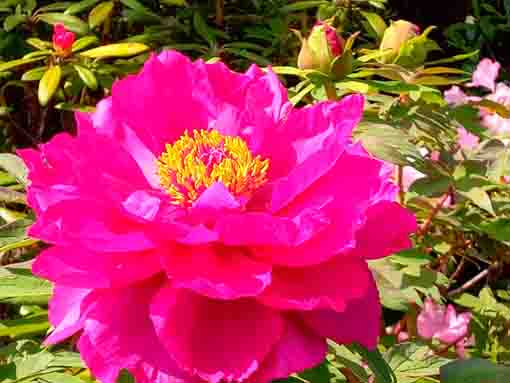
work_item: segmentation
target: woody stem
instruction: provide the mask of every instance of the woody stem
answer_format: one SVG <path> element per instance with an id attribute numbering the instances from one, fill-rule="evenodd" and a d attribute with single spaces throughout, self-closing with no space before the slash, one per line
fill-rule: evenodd
<path id="1" fill-rule="evenodd" d="M 330 81 L 328 81 L 324 83 L 324 86 L 326 94 L 328 100 L 332 100 L 333 101 L 338 100 L 338 95 L 334 83 Z"/>

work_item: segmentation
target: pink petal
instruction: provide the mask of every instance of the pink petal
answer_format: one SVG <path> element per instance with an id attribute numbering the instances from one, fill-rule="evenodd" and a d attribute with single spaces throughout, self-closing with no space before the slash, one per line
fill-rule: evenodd
<path id="1" fill-rule="evenodd" d="M 417 318 L 417 328 L 418 334 L 422 337 L 426 339 L 431 339 L 443 329 L 447 326 L 445 319 L 445 311 L 444 306 L 437 304 L 428 297 L 425 301 L 424 307 L 420 313 Z"/>
<path id="2" fill-rule="evenodd" d="M 363 298 L 350 302 L 344 312 L 337 312 L 330 310 L 316 310 L 302 313 L 301 315 L 307 325 L 318 334 L 331 339 L 340 344 L 345 344 L 357 342 L 370 349 L 374 349 L 377 345 L 380 331 L 380 321 L 382 313 L 377 288 L 372 278 L 371 280 L 371 286 L 367 289 L 366 294 Z"/>
<path id="3" fill-rule="evenodd" d="M 479 144 L 480 140 L 478 136 L 475 135 L 468 132 L 465 128 L 461 127 L 459 127 L 458 129 L 457 127 L 458 139 L 458 143 L 461 148 L 465 150 L 472 150 L 476 148 Z"/>
<path id="4" fill-rule="evenodd" d="M 37 275 L 58 284 L 78 288 L 106 288 L 126 286 L 149 278 L 162 270 L 159 259 L 159 254 L 154 252 L 116 253 L 95 252 L 79 247 L 60 247 L 56 246 L 42 252 L 36 259 L 31 270 Z M 142 269 L 139 264 L 143 264 Z"/>
<path id="5" fill-rule="evenodd" d="M 96 290 L 84 324 L 84 331 L 77 345 L 83 359 L 94 375 L 103 383 L 115 383 L 120 370 L 126 368 L 134 375 L 137 382 L 178 383 L 189 382 L 187 375 L 177 367 L 175 363 L 161 345 L 155 333 L 149 317 L 149 303 L 160 284 L 159 280 L 152 280 L 147 283 L 129 288 L 101 290 Z"/>
<path id="6" fill-rule="evenodd" d="M 192 65 L 188 58 L 175 51 L 166 51 L 158 56 L 153 56 L 145 63 L 141 72 L 136 75 L 129 76 L 115 83 L 112 89 L 112 96 L 113 116 L 123 123 L 121 129 L 126 128 L 132 130 L 142 143 L 157 157 L 164 151 L 165 144 L 174 142 L 185 130 L 202 129 L 207 128 L 205 111 L 193 98 L 193 78 Z M 117 135 L 126 146 L 126 138 L 121 131 Z M 143 89 L 143 97 L 139 96 Z"/>
<path id="7" fill-rule="evenodd" d="M 472 82 L 468 83 L 467 86 L 474 87 L 484 87 L 490 90 L 495 91 L 495 82 L 498 76 L 500 68 L 500 64 L 487 58 L 481 60 L 473 74 Z"/>
<path id="8" fill-rule="evenodd" d="M 338 311 L 345 311 L 351 301 L 362 298 L 367 294 L 367 289 L 372 288 L 372 276 L 365 261 L 356 257 L 351 257 L 340 255 L 327 262 L 314 266 L 303 268 L 285 268 L 281 267 L 273 269 L 273 279 L 271 284 L 262 294 L 259 299 L 264 304 L 280 309 L 310 310 L 320 308 L 332 309 Z M 310 276 L 313 276 L 314 283 L 309 283 Z"/>
<path id="9" fill-rule="evenodd" d="M 344 98 L 341 102 L 335 103 L 328 102 L 320 103 L 310 107 L 292 111 L 287 118 L 285 126 L 294 131 L 296 136 L 292 145 L 296 153 L 296 166 L 288 175 L 278 180 L 274 185 L 270 211 L 275 212 L 287 205 L 302 192 L 330 170 L 344 150 L 347 142 L 351 135 L 353 129 L 362 117 L 364 98 L 358 94 Z M 275 141 L 273 145 L 279 146 Z"/>
<path id="10" fill-rule="evenodd" d="M 121 252 L 142 251 L 156 248 L 156 244 L 147 236 L 142 227 L 138 227 L 134 223 L 122 218 L 118 213 L 110 211 L 107 206 L 95 205 L 84 200 L 69 200 L 52 205 L 43 215 L 39 216 L 36 222 L 29 230 L 29 235 L 55 245 L 66 246 L 76 245 L 85 247 L 90 250 L 100 252 Z M 81 213 L 87 209 L 87 216 Z"/>
<path id="11" fill-rule="evenodd" d="M 458 105 L 462 105 L 468 103 L 468 101 L 469 97 L 464 93 L 460 87 L 456 86 L 452 86 L 452 87 L 444 92 L 444 96 L 445 100 L 448 104 L 457 106 Z"/>
<path id="12" fill-rule="evenodd" d="M 174 356 L 178 364 L 186 370 L 212 383 L 218 383 L 222 380 L 229 381 L 236 380 L 243 381 L 255 372 L 280 339 L 285 329 L 283 320 L 279 314 L 251 300 L 245 299 L 230 301 L 211 300 L 184 290 L 166 286 L 155 298 L 151 306 L 151 316 L 158 335 L 168 351 Z"/>
<path id="13" fill-rule="evenodd" d="M 227 247 L 216 245 L 203 246 L 177 247 L 170 250 L 167 255 L 163 257 L 163 264 L 169 277 L 173 280 L 174 288 L 186 288 L 209 297 L 219 299 L 237 299 L 243 297 L 255 296 L 262 292 L 271 282 L 271 266 L 251 259 L 245 249 Z"/>
<path id="14" fill-rule="evenodd" d="M 382 201 L 370 207 L 367 211 L 367 220 L 363 226 L 356 234 L 356 247 L 353 252 L 357 256 L 367 259 L 374 259 L 381 258 L 411 247 L 412 243 L 408 236 L 417 230 L 416 216 L 395 202 L 386 201 Z M 399 225 L 391 225 L 396 222 Z"/>
<path id="15" fill-rule="evenodd" d="M 56 284 L 54 288 L 52 297 L 49 303 L 49 322 L 53 325 L 54 329 L 44 343 L 47 345 L 59 343 L 82 329 L 83 325 L 85 309 L 83 307 L 83 302 L 90 294 L 92 290 L 80 288 L 73 288 Z"/>
<path id="16" fill-rule="evenodd" d="M 254 383 L 270 382 L 277 379 L 282 379 L 286 378 L 292 374 L 301 372 L 306 369 L 312 368 L 321 363 L 325 358 L 327 350 L 327 344 L 324 338 L 319 337 L 297 321 L 292 319 L 286 320 L 286 329 L 280 341 L 274 346 L 272 351 L 265 359 L 261 367 L 247 382 Z"/>
<path id="17" fill-rule="evenodd" d="M 318 264 L 342 252 L 350 251 L 355 245 L 355 234 L 359 227 L 363 224 L 365 211 L 370 204 L 372 199 L 376 200 L 384 196 L 387 180 L 380 175 L 384 167 L 381 162 L 363 155 L 351 154 L 348 147 L 331 170 L 310 187 L 290 204 L 281 214 L 293 217 L 304 209 L 316 209 L 324 216 L 323 220 L 329 224 L 322 230 L 311 232 L 309 240 L 296 247 L 266 246 L 257 249 L 256 256 L 275 264 L 293 266 L 304 266 Z"/>

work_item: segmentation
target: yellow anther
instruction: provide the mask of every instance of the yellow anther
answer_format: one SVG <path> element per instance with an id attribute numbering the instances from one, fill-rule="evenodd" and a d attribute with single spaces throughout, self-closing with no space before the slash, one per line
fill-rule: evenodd
<path id="1" fill-rule="evenodd" d="M 245 141 L 239 137 L 225 136 L 214 130 L 194 130 L 192 136 L 186 131 L 174 144 L 167 144 L 165 150 L 157 160 L 158 172 L 161 186 L 171 195 L 173 205 L 189 206 L 199 197 L 202 192 L 216 182 L 222 182 L 229 191 L 237 197 L 250 198 L 254 191 L 267 182 L 267 174 L 269 166 L 269 159 L 263 159 L 258 155 L 254 157 L 250 151 Z"/>

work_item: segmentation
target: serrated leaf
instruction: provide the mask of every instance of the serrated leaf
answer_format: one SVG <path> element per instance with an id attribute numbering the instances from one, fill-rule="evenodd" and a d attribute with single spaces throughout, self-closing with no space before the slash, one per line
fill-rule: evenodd
<path id="1" fill-rule="evenodd" d="M 51 25 L 58 23 L 64 24 L 67 29 L 76 33 L 81 34 L 86 34 L 89 30 L 87 23 L 86 23 L 79 18 L 74 16 L 61 13 L 51 13 L 38 14 L 37 19 L 47 23 Z"/>
<path id="2" fill-rule="evenodd" d="M 89 27 L 92 29 L 100 25 L 107 20 L 110 16 L 114 8 L 114 1 L 106 1 L 108 2 L 103 2 L 99 4 L 95 7 L 92 10 L 89 14 L 88 19 Z"/>
<path id="3" fill-rule="evenodd" d="M 496 215 L 493 209 L 491 200 L 489 196 L 486 191 L 479 187 L 475 187 L 467 191 L 458 191 L 458 193 L 471 200 L 475 205 L 493 215 Z"/>
<path id="4" fill-rule="evenodd" d="M 136 55 L 144 52 L 150 49 L 149 47 L 143 44 L 139 43 L 117 43 L 94 48 L 81 53 L 81 55 L 90 58 L 98 59 L 112 57 L 127 57 Z"/>
<path id="5" fill-rule="evenodd" d="M 51 99 L 55 93 L 60 83 L 62 75 L 62 71 L 60 66 L 56 65 L 47 69 L 39 83 L 38 92 L 38 98 L 39 102 L 42 106 L 46 106 Z"/>
<path id="6" fill-rule="evenodd" d="M 92 90 L 97 90 L 98 87 L 98 83 L 96 78 L 93 72 L 86 68 L 78 65 L 73 66 L 76 71 L 81 79 L 85 84 L 88 87 Z"/>

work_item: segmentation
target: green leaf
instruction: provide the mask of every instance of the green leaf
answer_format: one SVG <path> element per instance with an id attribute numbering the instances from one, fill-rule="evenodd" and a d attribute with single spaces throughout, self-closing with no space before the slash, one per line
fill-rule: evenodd
<path id="1" fill-rule="evenodd" d="M 387 26 L 384 20 L 377 13 L 369 12 L 365 12 L 361 11 L 362 14 L 368 22 L 378 37 L 380 39 L 381 39 L 387 27 Z"/>
<path id="2" fill-rule="evenodd" d="M 66 373 L 55 372 L 47 374 L 42 374 L 40 375 L 40 379 L 39 381 L 46 383 L 85 383 L 85 381 L 81 379 L 77 376 Z"/>
<path id="3" fill-rule="evenodd" d="M 77 65 L 73 65 L 74 68 L 83 82 L 84 82 L 86 86 L 93 90 L 97 90 L 98 86 L 98 83 L 96 78 L 92 71 L 84 67 Z"/>
<path id="4" fill-rule="evenodd" d="M 0 72 L 6 71 L 16 67 L 19 66 L 24 65 L 44 59 L 44 57 L 40 56 L 42 57 L 35 57 L 18 59 L 6 62 L 1 62 L 0 65 Z"/>
<path id="5" fill-rule="evenodd" d="M 100 42 L 99 41 L 96 36 L 85 36 L 75 41 L 72 46 L 72 53 L 77 52 L 84 49 L 89 46 L 98 42 Z"/>
<path id="6" fill-rule="evenodd" d="M 87 23 L 86 23 L 79 18 L 74 16 L 61 13 L 46 13 L 37 16 L 37 19 L 47 23 L 51 25 L 58 23 L 63 23 L 67 29 L 76 33 L 81 34 L 86 34 L 89 30 Z"/>
<path id="7" fill-rule="evenodd" d="M 110 16 L 114 8 L 114 1 L 107 1 L 99 4 L 89 13 L 88 19 L 89 27 L 92 29 L 100 25 L 107 20 Z"/>
<path id="8" fill-rule="evenodd" d="M 349 349 L 356 352 L 362 356 L 367 363 L 374 374 L 376 378 L 376 383 L 396 383 L 396 379 L 395 375 L 388 364 L 384 359 L 378 349 L 370 351 L 363 347 L 357 344 L 353 344 L 348 347 Z"/>
<path id="9" fill-rule="evenodd" d="M 51 49 L 53 44 L 47 41 L 44 41 L 38 38 L 29 38 L 25 40 L 28 44 L 36 48 L 37 49 L 42 50 Z"/>
<path id="10" fill-rule="evenodd" d="M 25 337 L 30 335 L 43 334 L 47 331 L 50 326 L 48 320 L 47 313 L 43 313 L 35 316 L 26 317 L 18 319 L 6 320 L 0 322 L 0 337 L 6 337 L 14 338 Z"/>
<path id="11" fill-rule="evenodd" d="M 100 59 L 110 57 L 127 57 L 136 55 L 144 52 L 150 49 L 149 47 L 143 44 L 139 43 L 118 43 L 114 44 L 111 44 L 95 48 L 82 52 L 81 55 L 90 58 L 96 59 Z"/>
<path id="12" fill-rule="evenodd" d="M 52 287 L 51 283 L 43 279 L 33 276 L 29 269 L 12 268 L 0 268 L 0 301 L 10 300 L 19 303 L 47 303 L 48 298 L 52 292 Z"/>
<path id="13" fill-rule="evenodd" d="M 472 359 L 454 361 L 440 368 L 441 383 L 504 383 L 510 381 L 510 367 L 499 366 L 485 359 L 471 358 Z"/>
<path id="14" fill-rule="evenodd" d="M 481 229 L 490 236 L 495 239 L 501 241 L 506 242 L 510 242 L 510 218 L 501 217 L 494 220 L 482 222 L 480 224 Z"/>
<path id="15" fill-rule="evenodd" d="M 6 378 L 8 382 L 20 381 L 24 379 L 38 374 L 45 370 L 54 357 L 47 351 L 42 351 L 35 354 L 30 354 L 27 356 L 18 357 L 8 364 L 0 366 L 0 376 Z"/>
<path id="16" fill-rule="evenodd" d="M 0 153 L 0 168 L 2 168 L 6 171 L 11 175 L 15 177 L 17 181 L 24 185 L 27 183 L 27 178 L 28 170 L 25 164 L 21 158 L 13 154 L 7 153 Z"/>
<path id="17" fill-rule="evenodd" d="M 64 14 L 69 15 L 73 15 L 81 12 L 91 8 L 97 3 L 100 1 L 98 0 L 82 0 L 72 5 L 65 10 Z"/>
<path id="18" fill-rule="evenodd" d="M 279 11 L 283 13 L 290 13 L 292 12 L 306 10 L 312 8 L 316 8 L 322 5 L 326 5 L 330 2 L 322 0 L 321 0 L 310 0 L 306 1 L 300 1 L 289 4 L 279 8 Z"/>
<path id="19" fill-rule="evenodd" d="M 386 352 L 384 356 L 397 378 L 398 383 L 410 383 L 415 382 L 422 377 L 433 377 L 439 375 L 439 368 L 451 361 L 450 360 L 436 355 L 431 355 L 431 350 L 427 345 L 414 342 L 407 343 L 400 343 L 394 346 Z"/>
<path id="20" fill-rule="evenodd" d="M 477 55 L 478 53 L 479 55 L 479 50 L 475 50 L 475 51 L 464 54 L 461 54 L 453 56 L 448 58 L 427 62 L 424 64 L 427 66 L 433 65 L 450 63 L 460 61 L 462 61 Z"/>
<path id="21" fill-rule="evenodd" d="M 423 177 L 416 180 L 411 184 L 409 191 L 416 193 L 423 196 L 430 197 L 439 197 L 443 195 L 447 192 L 449 188 L 452 184 L 452 182 L 449 178 L 445 176 L 440 176 L 432 177 L 426 176 L 428 177 Z"/>
<path id="22" fill-rule="evenodd" d="M 491 200 L 489 196 L 486 191 L 479 187 L 475 187 L 467 191 L 462 191 L 458 190 L 458 193 L 471 200 L 477 206 L 493 215 L 496 215 L 493 209 Z"/>
<path id="23" fill-rule="evenodd" d="M 26 21 L 28 16 L 15 14 L 13 15 L 8 15 L 4 20 L 3 27 L 6 32 L 10 32 L 11 31 L 19 25 Z"/>
<path id="24" fill-rule="evenodd" d="M 44 74 L 48 68 L 47 66 L 44 66 L 40 67 L 34 68 L 23 73 L 22 77 L 21 78 L 22 81 L 37 81 L 41 80 Z"/>
<path id="25" fill-rule="evenodd" d="M 47 69 L 39 83 L 38 92 L 38 98 L 39 102 L 42 106 L 46 106 L 51 99 L 55 93 L 60 83 L 62 75 L 62 71 L 60 65 L 56 65 Z"/>
<path id="26" fill-rule="evenodd" d="M 75 352 L 65 351 L 61 351 L 53 354 L 54 358 L 49 365 L 49 367 L 55 367 L 76 368 L 86 368 L 81 358 L 79 353 Z"/>
<path id="27" fill-rule="evenodd" d="M 200 36 L 206 41 L 208 42 L 210 46 L 214 45 L 216 41 L 216 37 L 215 36 L 212 32 L 202 16 L 199 11 L 195 11 L 193 14 L 193 25 L 194 29 L 198 34 Z"/>

